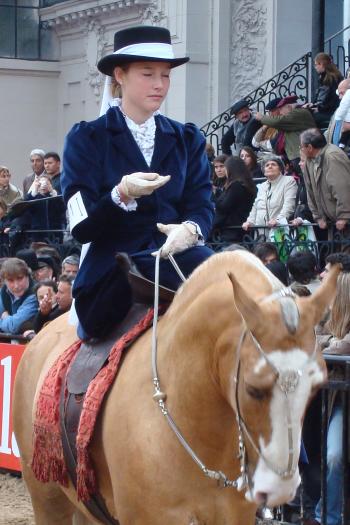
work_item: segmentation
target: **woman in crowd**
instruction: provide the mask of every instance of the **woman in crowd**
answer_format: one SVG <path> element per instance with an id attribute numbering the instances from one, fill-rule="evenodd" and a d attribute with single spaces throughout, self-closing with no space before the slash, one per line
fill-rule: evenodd
<path id="1" fill-rule="evenodd" d="M 279 157 L 271 155 L 265 158 L 263 166 L 264 174 L 267 180 L 258 186 L 258 192 L 250 213 L 246 220 L 242 225 L 242 229 L 247 230 L 255 225 L 262 226 L 274 227 L 282 224 L 286 224 L 289 218 L 293 215 L 295 208 L 295 202 L 297 190 L 297 185 L 294 179 L 288 176 L 284 176 L 284 163 Z"/>
<path id="2" fill-rule="evenodd" d="M 225 161 L 230 157 L 226 154 L 222 154 L 215 157 L 213 161 L 214 172 L 213 177 L 212 187 L 213 195 L 213 199 L 215 202 L 221 194 L 225 185 L 226 181 L 227 175 L 225 167 Z"/>
<path id="3" fill-rule="evenodd" d="M 260 166 L 258 162 L 257 156 L 252 147 L 247 146 L 243 146 L 241 150 L 239 155 L 246 165 L 250 173 L 252 178 L 262 178 L 263 174 Z"/>
<path id="4" fill-rule="evenodd" d="M 318 127 L 327 127 L 332 116 L 339 104 L 339 98 L 337 94 L 337 89 L 338 85 L 342 79 L 342 75 L 328 54 L 322 52 L 317 54 L 314 61 L 314 65 L 318 75 L 319 85 L 312 103 L 306 103 L 303 107 L 310 108 L 313 113 L 314 119 Z"/>
<path id="5" fill-rule="evenodd" d="M 326 521 L 328 525 L 340 525 L 342 521 L 342 500 L 343 496 L 341 488 L 343 485 L 342 481 L 343 459 L 342 453 L 343 447 L 342 439 L 343 435 L 343 417 L 341 399 L 338 393 L 331 390 L 329 398 L 329 418 L 327 436 L 327 510 Z M 324 335 L 318 335 L 318 341 L 326 354 L 345 355 L 350 355 L 350 272 L 343 270 L 338 277 L 336 295 L 331 310 L 330 319 L 323 329 Z M 329 374 L 331 379 L 343 379 L 343 368 L 335 367 Z M 315 515 L 316 521 L 312 522 L 318 525 L 321 521 L 321 501 L 316 506 Z"/>
<path id="6" fill-rule="evenodd" d="M 155 267 L 154 252 L 161 252 L 160 283 L 175 290 L 182 281 L 167 258 L 172 253 L 186 277 L 213 252 L 202 243 L 211 230 L 213 211 L 209 163 L 205 150 L 205 139 L 194 124 L 182 124 L 159 114 L 159 110 L 166 97 L 170 84 L 171 69 L 189 61 L 188 57 L 174 58 L 169 32 L 166 28 L 151 26 L 139 26 L 118 31 L 114 37 L 114 52 L 101 59 L 98 64 L 99 71 L 111 78 L 104 97 L 106 113 L 96 120 L 75 125 L 66 138 L 63 163 L 62 188 L 64 199 L 68 206 L 70 224 L 73 237 L 82 243 L 90 243 L 75 280 L 73 292 L 79 321 L 78 334 L 84 339 L 104 337 L 127 315 L 132 305 L 132 295 L 127 276 L 115 257 L 116 252 L 126 252 L 146 277 L 153 280 Z M 109 86 L 118 96 L 107 103 Z"/>
<path id="7" fill-rule="evenodd" d="M 223 191 L 216 201 L 216 210 L 213 227 L 213 238 L 220 239 L 220 241 L 233 242 L 241 242 L 243 233 L 240 228 L 232 228 L 232 226 L 240 226 L 242 222 L 249 212 L 256 196 L 256 187 L 249 171 L 243 160 L 235 156 L 230 156 L 225 162 L 224 166 L 227 175 Z"/>

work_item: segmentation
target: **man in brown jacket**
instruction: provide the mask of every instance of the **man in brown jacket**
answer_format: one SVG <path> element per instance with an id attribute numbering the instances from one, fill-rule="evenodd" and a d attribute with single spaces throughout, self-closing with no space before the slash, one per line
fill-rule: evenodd
<path id="1" fill-rule="evenodd" d="M 312 128 L 303 132 L 300 137 L 300 149 L 306 158 L 304 177 L 307 193 L 308 203 L 314 219 L 322 230 L 327 228 L 327 221 L 335 224 L 337 230 L 342 231 L 346 237 L 350 237 L 350 161 L 345 153 L 338 147 L 332 144 L 327 145 L 326 140 L 318 128 Z"/>

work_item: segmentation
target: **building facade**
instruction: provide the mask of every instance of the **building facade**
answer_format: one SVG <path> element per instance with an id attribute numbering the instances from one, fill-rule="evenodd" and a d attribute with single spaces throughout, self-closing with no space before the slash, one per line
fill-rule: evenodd
<path id="1" fill-rule="evenodd" d="M 61 152 L 65 134 L 76 121 L 95 119 L 98 115 L 105 78 L 95 68 L 100 57 L 113 51 L 113 37 L 116 30 L 138 24 L 161 25 L 169 27 L 176 55 L 190 55 L 190 63 L 173 71 L 171 90 L 163 109 L 164 114 L 182 121 L 191 121 L 201 126 L 265 80 L 312 48 L 312 32 L 315 0 L 185 0 L 0 0 L 0 75 L 1 119 L 0 164 L 8 165 L 18 185 L 29 169 L 29 152 L 35 147 Z M 345 18 L 350 16 L 346 4 L 341 0 L 329 0 L 332 11 L 332 30 L 346 26 Z"/>

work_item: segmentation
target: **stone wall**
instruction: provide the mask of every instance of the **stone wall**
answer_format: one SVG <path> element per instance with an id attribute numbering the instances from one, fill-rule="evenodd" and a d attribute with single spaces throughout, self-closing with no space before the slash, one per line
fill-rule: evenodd
<path id="1" fill-rule="evenodd" d="M 61 153 L 65 134 L 76 121 L 93 119 L 98 117 L 104 79 L 95 66 L 100 57 L 113 51 L 113 37 L 116 30 L 137 24 L 163 25 L 170 30 L 176 56 L 191 56 L 191 62 L 172 71 L 171 89 L 162 111 L 168 116 L 183 121 L 191 121 L 201 126 L 231 105 L 233 101 L 255 88 L 279 69 L 310 49 L 311 37 L 311 21 L 305 4 L 311 5 L 311 0 L 243 0 L 70 0 L 40 10 L 42 22 L 50 30 L 54 61 L 40 62 L 0 59 L 0 96 L 3 103 L 3 127 L 6 131 L 1 141 L 0 162 L 11 167 L 18 184 L 29 170 L 28 155 L 33 146 L 56 150 Z"/>

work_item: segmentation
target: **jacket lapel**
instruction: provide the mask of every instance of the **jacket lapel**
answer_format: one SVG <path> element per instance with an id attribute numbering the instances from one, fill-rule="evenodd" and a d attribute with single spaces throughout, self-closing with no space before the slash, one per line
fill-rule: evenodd
<path id="1" fill-rule="evenodd" d="M 156 127 L 155 146 L 150 168 L 152 172 L 153 171 L 157 172 L 162 162 L 168 154 L 175 146 L 177 141 L 176 132 L 174 128 L 171 124 L 169 120 L 162 116 L 159 115 L 155 117 L 156 121 Z"/>

